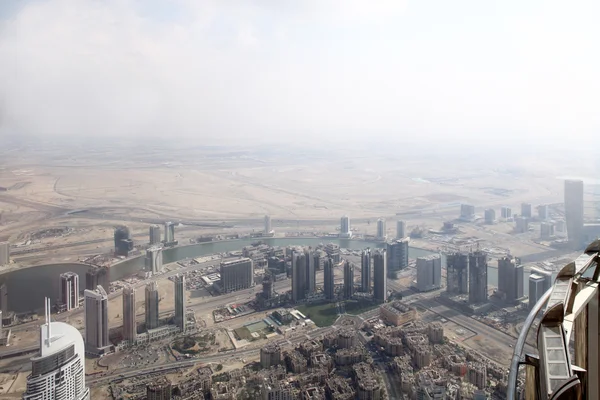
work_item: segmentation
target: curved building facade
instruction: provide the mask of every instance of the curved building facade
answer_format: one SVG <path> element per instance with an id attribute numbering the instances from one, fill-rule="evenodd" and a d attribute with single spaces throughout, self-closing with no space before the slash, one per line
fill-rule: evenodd
<path id="1" fill-rule="evenodd" d="M 61 322 L 51 322 L 49 300 L 47 300 L 46 311 L 46 323 L 40 327 L 40 352 L 38 356 L 32 358 L 32 373 L 28 376 L 26 390 L 23 396 L 23 400 L 43 400 L 47 399 L 74 400 L 89 400 L 89 390 L 85 385 L 85 362 L 84 358 L 85 350 L 83 338 L 78 330 L 72 326 Z"/>

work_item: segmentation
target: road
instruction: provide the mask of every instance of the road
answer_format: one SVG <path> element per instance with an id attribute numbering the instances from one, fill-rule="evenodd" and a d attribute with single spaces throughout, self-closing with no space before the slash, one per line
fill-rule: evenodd
<path id="1" fill-rule="evenodd" d="M 413 303 L 425 308 L 481 336 L 483 336 L 497 344 L 508 348 L 512 348 L 516 342 L 516 338 L 489 326 L 444 305 L 443 305 L 432 299 L 423 299 Z M 538 350 L 529 345 L 525 345 L 525 352 L 536 354 Z"/>

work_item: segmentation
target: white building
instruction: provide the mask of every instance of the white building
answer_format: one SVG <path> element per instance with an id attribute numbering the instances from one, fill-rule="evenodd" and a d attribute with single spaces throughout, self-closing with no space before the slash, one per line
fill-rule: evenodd
<path id="1" fill-rule="evenodd" d="M 70 325 L 62 322 L 50 322 L 50 300 L 46 298 L 46 323 L 40 327 L 40 352 L 38 356 L 32 358 L 32 372 L 27 378 L 26 392 L 22 395 L 24 400 L 90 400 L 89 390 L 85 385 L 85 362 L 84 357 L 85 351 L 83 338 L 77 329 Z"/>
<path id="2" fill-rule="evenodd" d="M 385 241 L 387 237 L 386 223 L 384 219 L 378 219 L 377 222 L 377 229 L 376 236 L 377 240 Z"/>
<path id="3" fill-rule="evenodd" d="M 417 270 L 417 289 L 421 292 L 435 290 L 441 287 L 441 256 L 436 254 L 423 257 L 419 257 L 416 264 Z"/>
<path id="4" fill-rule="evenodd" d="M 84 290 L 85 306 L 85 342 L 87 351 L 92 354 L 101 354 L 107 351 L 110 346 L 108 324 L 108 297 L 106 292 L 103 287 L 99 285 L 95 290 Z"/>
<path id="5" fill-rule="evenodd" d="M 163 259 L 162 252 L 162 248 L 155 246 L 146 249 L 145 266 L 145 271 L 152 274 L 156 274 L 162 271 Z"/>
<path id="6" fill-rule="evenodd" d="M 348 238 L 352 237 L 352 235 L 350 223 L 350 218 L 345 215 L 341 217 L 340 228 L 340 232 L 339 236 L 343 238 Z"/>
<path id="7" fill-rule="evenodd" d="M 71 272 L 67 272 L 60 275 L 59 282 L 59 308 L 63 311 L 69 311 L 79 307 L 79 278 L 78 274 Z"/>
<path id="8" fill-rule="evenodd" d="M 267 235 L 271 234 L 273 231 L 272 227 L 271 218 L 269 215 L 265 215 L 264 220 L 264 234 Z"/>

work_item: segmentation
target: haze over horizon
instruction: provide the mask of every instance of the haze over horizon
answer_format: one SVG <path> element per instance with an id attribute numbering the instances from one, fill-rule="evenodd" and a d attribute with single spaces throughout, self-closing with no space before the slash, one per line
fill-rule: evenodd
<path id="1" fill-rule="evenodd" d="M 600 97 L 600 55 L 595 51 L 594 40 L 600 36 L 600 3 L 584 1 L 567 5 L 559 1 L 504 2 L 456 1 L 376 1 L 309 0 L 300 2 L 157 0 L 147 1 L 3 0 L 0 13 L 0 137 L 19 135 L 172 137 L 178 136 L 208 143 L 339 141 L 437 142 L 441 145 L 470 143 L 513 148 L 520 144 L 551 148 L 562 142 L 561 149 L 598 144 Z"/>

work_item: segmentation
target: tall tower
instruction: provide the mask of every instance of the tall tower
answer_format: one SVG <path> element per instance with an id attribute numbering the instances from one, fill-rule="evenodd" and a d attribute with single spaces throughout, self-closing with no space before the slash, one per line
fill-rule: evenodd
<path id="1" fill-rule="evenodd" d="M 151 245 L 155 245 L 160 244 L 161 240 L 161 229 L 159 225 L 151 225 L 149 228 L 149 244 Z"/>
<path id="2" fill-rule="evenodd" d="M 314 293 L 316 290 L 316 272 L 314 254 L 307 250 L 305 251 L 306 269 L 306 275 L 307 273 L 306 279 L 307 287 L 306 289 L 308 293 Z"/>
<path id="3" fill-rule="evenodd" d="M 383 303 L 387 301 L 387 258 L 385 249 L 378 249 L 373 253 L 374 285 L 373 296 L 374 300 L 378 301 Z"/>
<path id="4" fill-rule="evenodd" d="M 165 232 L 164 235 L 164 243 L 167 245 L 176 243 L 175 236 L 175 223 L 171 222 L 165 222 L 164 227 Z"/>
<path id="5" fill-rule="evenodd" d="M 484 303 L 488 301 L 487 280 L 487 254 L 482 251 L 478 250 L 469 254 L 469 302 L 473 304 Z"/>
<path id="6" fill-rule="evenodd" d="M 386 227 L 386 223 L 384 219 L 378 219 L 377 222 L 377 229 L 376 236 L 377 240 L 386 240 L 387 236 Z"/>
<path id="7" fill-rule="evenodd" d="M 7 241 L 3 241 L 5 242 L 0 242 L 0 266 L 5 265 L 10 263 L 10 243 Z"/>
<path id="8" fill-rule="evenodd" d="M 83 338 L 77 329 L 70 325 L 62 322 L 51 322 L 50 299 L 46 298 L 45 303 L 45 311 L 46 319 L 45 324 L 40 326 L 40 350 L 38 355 L 32 358 L 32 372 L 27 378 L 27 384 L 23 399 L 28 400 L 50 399 L 61 400 L 90 400 L 89 390 L 85 385 L 85 348 Z"/>
<path id="9" fill-rule="evenodd" d="M 136 314 L 135 295 L 135 290 L 132 286 L 128 286 L 123 289 L 122 297 L 123 303 L 123 339 L 131 343 L 136 341 L 137 334 Z"/>
<path id="10" fill-rule="evenodd" d="M 396 239 L 402 239 L 406 237 L 406 225 L 405 221 L 399 220 L 398 222 L 397 220 L 396 231 L 397 229 L 396 235 Z"/>
<path id="11" fill-rule="evenodd" d="M 353 297 L 354 293 L 354 265 L 346 260 L 344 263 L 344 298 L 349 299 Z"/>
<path id="12" fill-rule="evenodd" d="M 332 257 L 327 257 L 324 261 L 324 269 L 323 267 L 324 275 L 324 291 L 326 299 L 331 300 L 333 299 L 335 294 L 334 289 L 334 263 Z"/>
<path id="13" fill-rule="evenodd" d="M 8 313 L 8 291 L 7 286 L 4 282 L 0 286 L 0 310 L 3 314 L 5 317 Z"/>
<path id="14" fill-rule="evenodd" d="M 523 267 L 520 263 L 519 259 L 506 256 L 498 259 L 498 289 L 506 302 L 512 304 L 518 299 L 523 297 L 524 275 Z"/>
<path id="15" fill-rule="evenodd" d="M 272 227 L 271 218 L 269 215 L 265 215 L 264 220 L 264 233 L 265 235 L 269 235 L 272 231 Z"/>
<path id="16" fill-rule="evenodd" d="M 400 240 L 396 240 L 392 242 L 387 244 L 387 258 L 388 256 L 387 266 L 389 271 L 398 271 L 408 267 L 409 251 L 409 238 L 405 238 Z"/>
<path id="17" fill-rule="evenodd" d="M 59 300 L 58 302 L 61 308 L 65 311 L 69 311 L 79 307 L 79 278 L 78 274 L 71 272 L 67 272 L 59 275 Z"/>
<path id="18" fill-rule="evenodd" d="M 369 294 L 371 287 L 371 251 L 368 247 L 367 249 L 363 250 L 361 254 L 361 291 Z"/>
<path id="19" fill-rule="evenodd" d="M 162 271 L 163 257 L 162 250 L 163 249 L 157 246 L 153 246 L 146 250 L 145 265 L 145 270 L 153 274 L 156 274 Z"/>
<path id="20" fill-rule="evenodd" d="M 159 325 L 159 299 L 158 286 L 157 282 L 154 281 L 147 284 L 145 288 L 145 316 L 146 330 L 157 328 Z"/>
<path id="21" fill-rule="evenodd" d="M 417 272 L 417 287 L 419 291 L 428 291 L 438 289 L 441 287 L 441 259 L 440 255 L 435 254 L 422 257 L 418 257 L 416 262 Z"/>
<path id="22" fill-rule="evenodd" d="M 185 280 L 185 276 L 177 274 L 173 279 L 174 284 L 175 306 L 175 324 L 180 328 L 181 332 L 186 332 L 186 313 Z"/>
<path id="23" fill-rule="evenodd" d="M 85 342 L 87 351 L 93 354 L 100 354 L 105 348 L 109 347 L 108 312 L 108 297 L 106 292 L 102 286 L 98 286 L 95 290 L 84 290 L 85 306 Z"/>
<path id="24" fill-rule="evenodd" d="M 565 215 L 568 239 L 572 248 L 579 249 L 583 244 L 584 205 L 584 185 L 582 180 L 565 180 L 564 193 Z"/>
<path id="25" fill-rule="evenodd" d="M 467 294 L 469 291 L 468 283 L 469 261 L 468 255 L 464 253 L 458 252 L 457 253 L 447 254 L 446 257 L 447 270 L 446 285 L 446 292 L 453 294 Z"/>
<path id="26" fill-rule="evenodd" d="M 345 215 L 341 217 L 340 226 L 340 237 L 346 238 L 350 238 L 352 235 L 350 223 L 350 218 Z"/>
<path id="27" fill-rule="evenodd" d="M 292 256 L 292 301 L 297 302 L 306 298 L 307 286 L 307 275 L 306 268 L 307 264 L 305 252 L 301 251 L 293 251 Z"/>
<path id="28" fill-rule="evenodd" d="M 532 207 L 531 203 L 522 203 L 521 206 L 521 216 L 525 218 L 532 218 Z"/>

